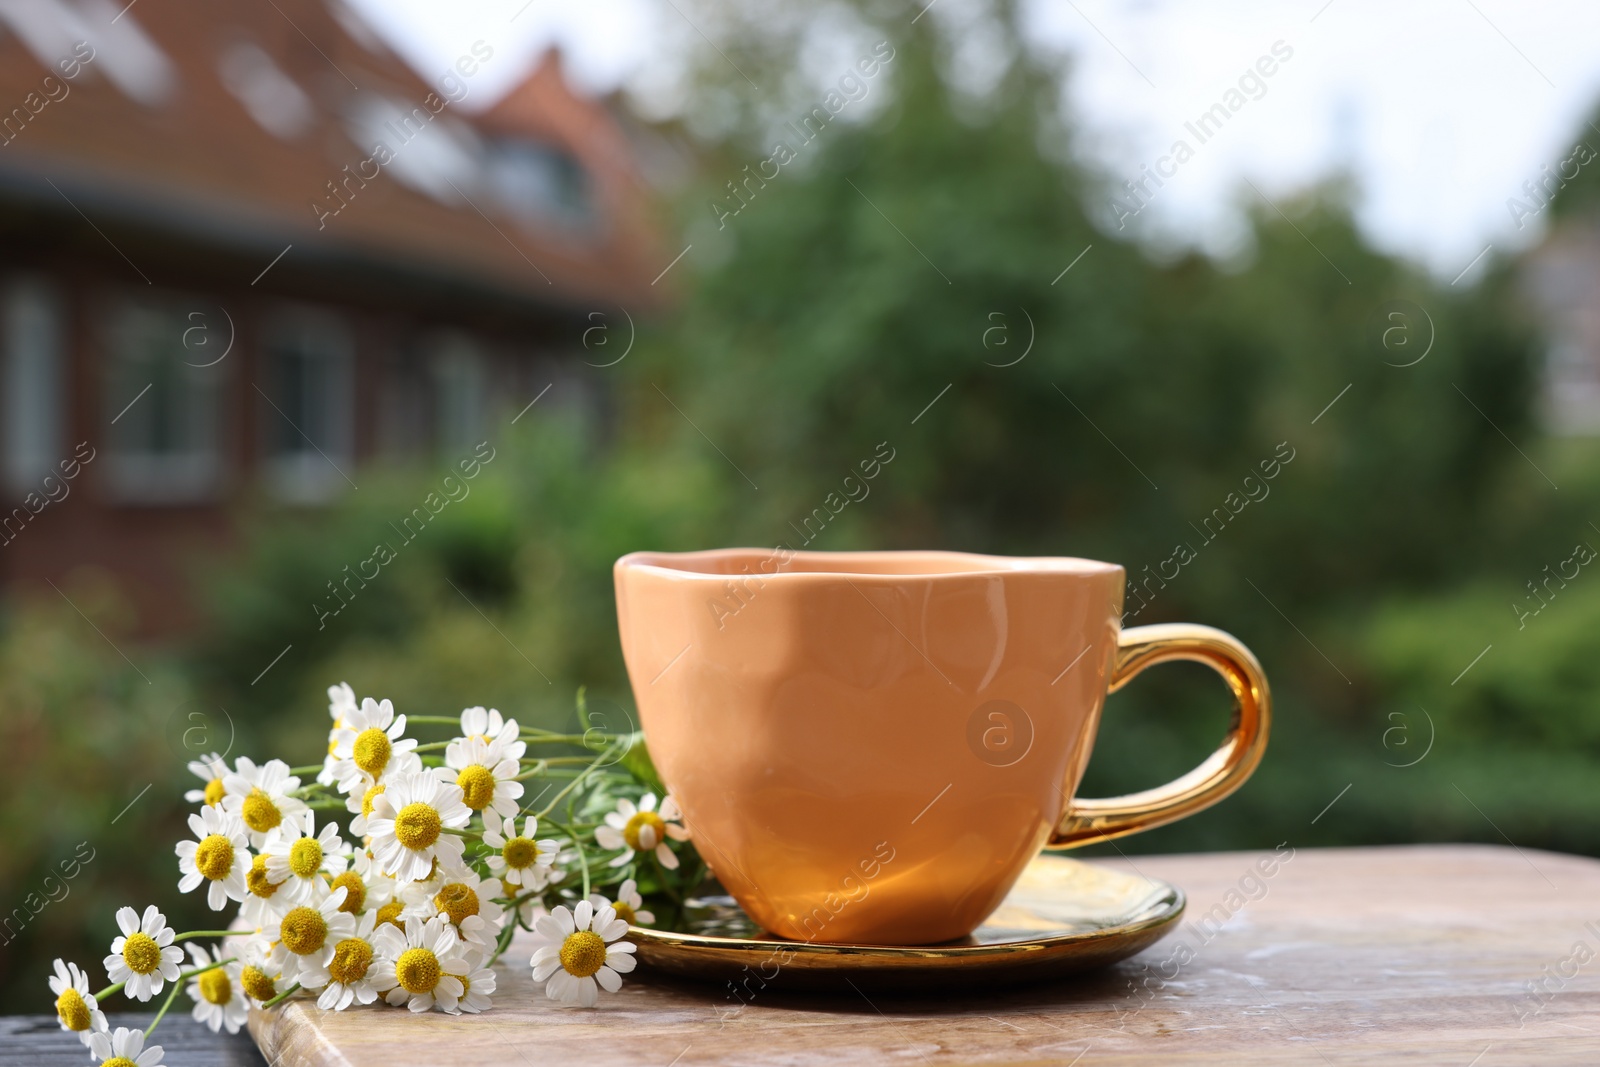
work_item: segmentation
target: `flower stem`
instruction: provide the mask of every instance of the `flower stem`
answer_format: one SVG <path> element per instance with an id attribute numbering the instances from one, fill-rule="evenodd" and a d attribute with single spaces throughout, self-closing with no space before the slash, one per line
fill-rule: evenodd
<path id="1" fill-rule="evenodd" d="M 97 1002 L 102 1001 L 107 997 L 122 990 L 126 983 L 120 982 L 109 986 L 93 995 Z"/>
<path id="2" fill-rule="evenodd" d="M 175 934 L 174 942 L 200 937 L 251 936 L 255 931 L 237 930 L 196 930 Z"/>
<path id="3" fill-rule="evenodd" d="M 171 983 L 171 989 L 162 1006 L 151 1023 L 145 1030 L 146 1039 L 153 1032 L 170 1007 L 181 988 L 181 976 L 179 980 Z"/>
<path id="4" fill-rule="evenodd" d="M 307 766 L 291 768 L 289 772 L 291 775 L 298 776 L 307 774 L 320 773 L 323 768 L 323 764 L 316 764 Z"/>
<path id="5" fill-rule="evenodd" d="M 585 768 L 566 786 L 553 798 L 547 806 L 536 814 L 537 818 L 543 819 L 552 811 L 563 798 L 574 790 L 584 781 L 585 777 L 594 772 L 599 767 L 598 756 L 596 761 Z"/>
<path id="6" fill-rule="evenodd" d="M 674 878 L 661 862 L 653 849 L 650 854 L 651 860 L 658 873 L 658 882 L 661 888 L 681 909 L 684 902 L 682 892 L 673 884 Z"/>
<path id="7" fill-rule="evenodd" d="M 529 769 L 511 779 L 513 781 L 525 781 L 545 774 L 548 764 L 547 760 L 541 759 L 533 762 L 533 766 Z"/>
<path id="8" fill-rule="evenodd" d="M 189 970 L 180 972 L 179 981 L 181 982 L 230 963 L 236 962 L 236 957 L 230 957 L 224 960 L 220 960 Z"/>
<path id="9" fill-rule="evenodd" d="M 578 852 L 582 868 L 582 897 L 587 899 L 591 891 L 591 885 L 590 866 L 587 852 L 578 833 L 574 829 L 551 818 L 548 824 L 561 831 L 572 841 Z"/>
<path id="10" fill-rule="evenodd" d="M 507 923 L 501 932 L 497 940 L 497 947 L 484 966 L 491 967 L 494 963 L 507 949 L 517 926 L 515 919 L 515 912 L 513 912 L 512 921 Z"/>
<path id="11" fill-rule="evenodd" d="M 268 1009 L 274 1007 L 291 996 L 302 988 L 297 981 L 293 986 L 274 997 L 270 1000 L 262 1004 L 262 1009 Z"/>

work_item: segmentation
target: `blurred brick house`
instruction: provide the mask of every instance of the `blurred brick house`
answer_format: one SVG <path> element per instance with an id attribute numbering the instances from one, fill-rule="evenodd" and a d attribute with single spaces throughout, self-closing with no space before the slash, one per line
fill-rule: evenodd
<path id="1" fill-rule="evenodd" d="M 1558 221 L 1542 241 L 1523 259 L 1522 274 L 1524 289 L 1547 339 L 1540 398 L 1543 421 L 1552 432 L 1577 436 L 1600 435 L 1600 294 L 1600 220 L 1585 215 Z"/>
<path id="2" fill-rule="evenodd" d="M 309 506 L 353 490 L 364 463 L 463 453 L 552 384 L 551 404 L 567 402 L 584 387 L 581 340 L 594 312 L 647 311 L 663 256 L 651 228 L 648 198 L 626 136 L 606 105 L 572 93 L 552 52 L 518 88 L 485 111 L 474 78 L 500 59 L 492 41 L 476 42 L 452 68 L 424 78 L 391 53 L 337 0 L 13 0 L 0 0 L 0 476 L 0 582 L 43 588 L 85 563 L 118 574 L 132 594 L 146 632 L 170 631 L 194 619 L 180 594 L 190 549 L 228 544 L 233 504 L 263 496 Z"/>

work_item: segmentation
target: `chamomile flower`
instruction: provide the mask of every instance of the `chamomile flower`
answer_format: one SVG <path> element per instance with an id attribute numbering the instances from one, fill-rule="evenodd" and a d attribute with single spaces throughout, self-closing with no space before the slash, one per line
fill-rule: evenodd
<path id="1" fill-rule="evenodd" d="M 221 911 L 229 900 L 243 901 L 247 893 L 246 877 L 251 865 L 251 856 L 246 846 L 247 831 L 241 818 L 215 806 L 208 806 L 189 816 L 188 824 L 196 839 L 179 841 L 175 849 L 182 875 L 178 887 L 181 892 L 191 892 L 203 882 L 209 882 L 207 901 L 212 911 Z"/>
<path id="2" fill-rule="evenodd" d="M 506 817 L 503 822 L 486 816 L 482 841 L 498 852 L 487 859 L 488 868 L 509 888 L 517 892 L 539 889 L 549 882 L 561 846 L 554 839 L 536 840 L 538 819 L 530 814 L 524 819 L 522 833 L 517 833 L 515 817 Z"/>
<path id="3" fill-rule="evenodd" d="M 493 946 L 502 924 L 505 909 L 493 899 L 506 895 L 500 881 L 494 878 L 483 879 L 469 865 L 442 866 L 434 878 L 409 884 L 401 889 L 400 898 L 407 903 L 406 916 L 427 920 L 435 916 L 443 916 L 458 930 L 462 938 L 487 948 Z"/>
<path id="4" fill-rule="evenodd" d="M 382 954 L 373 985 L 384 993 L 386 1002 L 396 1006 L 404 1004 L 413 1012 L 425 1012 L 436 1006 L 446 1011 L 454 1011 L 465 990 L 462 980 L 472 969 L 455 930 L 442 915 L 425 921 L 415 918 L 406 919 L 403 931 L 391 925 L 380 926 L 375 935 L 375 945 Z"/>
<path id="5" fill-rule="evenodd" d="M 605 825 L 596 829 L 595 838 L 602 848 L 623 850 L 609 865 L 618 868 L 633 860 L 637 854 L 653 852 L 663 868 L 677 869 L 679 860 L 666 843 L 666 839 L 687 840 L 691 834 L 677 821 L 681 817 L 675 800 L 669 795 L 664 798 L 657 812 L 655 794 L 646 792 L 637 807 L 627 799 L 619 800 L 616 810 L 604 816 Z"/>
<path id="6" fill-rule="evenodd" d="M 164 1051 L 162 1046 L 155 1045 L 145 1048 L 145 1031 L 118 1027 L 114 1033 L 102 1030 L 95 1033 L 89 1043 L 91 1054 L 97 1060 L 101 1061 L 102 1067 L 160 1067 Z"/>
<path id="7" fill-rule="evenodd" d="M 630 878 L 622 882 L 617 891 L 615 902 L 611 902 L 598 893 L 592 894 L 589 899 L 596 909 L 609 905 L 616 913 L 616 917 L 632 925 L 643 925 L 652 924 L 656 921 L 653 912 L 642 909 L 643 900 L 637 889 L 636 880 Z"/>
<path id="8" fill-rule="evenodd" d="M 614 993 L 622 986 L 620 974 L 632 971 L 636 965 L 634 944 L 618 940 L 627 933 L 628 925 L 608 906 L 597 909 L 587 900 L 580 900 L 570 912 L 563 904 L 535 922 L 535 931 L 538 947 L 531 958 L 535 982 L 545 982 L 545 991 L 549 999 L 591 1007 L 597 1002 L 598 988 Z"/>
<path id="9" fill-rule="evenodd" d="M 460 788 L 425 773 L 400 776 L 388 783 L 386 791 L 375 798 L 365 829 L 371 838 L 371 850 L 380 870 L 405 883 L 428 878 L 436 857 L 445 866 L 459 866 L 464 852 L 464 841 L 458 836 L 444 833 L 444 829 L 464 827 L 472 814 L 463 801 Z"/>
<path id="10" fill-rule="evenodd" d="M 479 706 L 464 709 L 460 717 L 460 724 L 463 737 L 457 740 L 479 739 L 487 743 L 498 742 L 508 758 L 520 760 L 526 750 L 526 744 L 518 739 L 520 731 L 516 720 L 502 717 L 498 710 Z"/>
<path id="11" fill-rule="evenodd" d="M 492 969 L 479 963 L 471 967 L 467 974 L 460 977 L 465 991 L 457 1004 L 457 1011 L 475 1014 L 489 1009 L 492 1005 L 490 997 L 496 990 L 496 977 Z"/>
<path id="12" fill-rule="evenodd" d="M 314 815 L 310 810 L 286 819 L 269 837 L 262 851 L 266 857 L 265 866 L 268 879 L 279 886 L 287 903 L 304 904 L 328 885 L 323 876 L 339 876 L 348 866 L 347 847 L 339 836 L 337 824 L 330 822 L 314 835 Z"/>
<path id="13" fill-rule="evenodd" d="M 278 985 L 283 978 L 282 969 L 271 960 L 272 944 L 262 937 L 256 936 L 248 939 L 239 953 L 240 970 L 239 975 L 239 986 L 247 997 L 260 1003 L 264 1003 L 273 999 L 283 990 Z"/>
<path id="14" fill-rule="evenodd" d="M 395 715 L 392 703 L 386 699 L 380 702 L 366 697 L 359 708 L 346 713 L 346 725 L 336 732 L 335 755 L 338 761 L 334 769 L 334 775 L 341 791 L 350 794 L 361 793 L 383 779 L 390 760 L 398 753 L 414 750 L 418 742 L 403 737 L 406 721 L 405 715 Z"/>
<path id="15" fill-rule="evenodd" d="M 223 780 L 228 773 L 227 765 L 220 754 L 213 752 L 187 764 L 188 770 L 205 783 L 204 788 L 190 790 L 185 793 L 185 799 L 192 803 L 203 803 L 209 806 L 215 806 L 220 803 L 224 794 Z"/>
<path id="16" fill-rule="evenodd" d="M 173 944 L 175 933 L 166 923 L 165 916 L 153 904 L 145 909 L 142 917 L 131 907 L 125 906 L 117 910 L 116 919 L 122 934 L 111 943 L 111 953 L 102 961 L 112 983 L 125 983 L 124 992 L 133 999 L 147 1001 L 162 991 L 165 983 L 177 981 L 184 953 Z"/>
<path id="17" fill-rule="evenodd" d="M 339 731 L 346 727 L 349 716 L 359 708 L 352 687 L 342 682 L 328 688 L 329 713 L 332 720 L 324 763 L 317 776 L 318 783 L 327 786 L 335 784 L 335 767 L 338 761 L 336 751 Z"/>
<path id="18" fill-rule="evenodd" d="M 377 917 L 375 912 L 369 911 L 356 920 L 353 931 L 334 945 L 332 954 L 323 965 L 313 968 L 302 968 L 299 981 L 304 987 L 323 990 L 317 1002 L 319 1008 L 326 1010 L 344 1010 L 352 1003 L 371 1004 L 379 995 L 372 981 L 376 977 L 377 951 L 373 941 Z"/>
<path id="19" fill-rule="evenodd" d="M 259 850 L 264 844 L 269 833 L 280 825 L 285 817 L 306 810 L 305 803 L 289 794 L 300 786 L 300 779 L 289 774 L 289 766 L 281 760 L 273 759 L 259 767 L 246 757 L 238 757 L 234 772 L 224 777 L 224 797 L 221 803 L 224 811 L 241 816 L 249 833 L 251 847 Z"/>
<path id="20" fill-rule="evenodd" d="M 446 749 L 446 767 L 434 770 L 441 780 L 453 782 L 461 788 L 465 804 L 474 812 L 492 811 L 503 817 L 515 815 L 519 807 L 518 800 L 524 793 L 523 783 L 514 780 L 521 770 L 518 758 L 509 756 L 498 741 L 488 742 L 478 736 L 453 740 Z"/>
<path id="21" fill-rule="evenodd" d="M 396 884 L 394 880 L 377 872 L 371 856 L 364 850 L 358 849 L 346 870 L 331 879 L 329 885 L 331 889 L 346 888 L 347 896 L 341 910 L 357 915 L 377 909 L 388 903 L 395 896 Z"/>
<path id="22" fill-rule="evenodd" d="M 424 766 L 420 758 L 412 751 L 398 752 L 389 760 L 381 777 L 374 782 L 365 783 L 365 788 L 349 794 L 346 803 L 347 810 L 356 816 L 350 822 L 351 834 L 364 837 L 368 834 L 367 823 L 371 818 L 373 801 L 387 789 L 387 783 L 401 776 L 424 773 Z"/>
<path id="23" fill-rule="evenodd" d="M 260 935 L 273 944 L 269 960 L 282 976 L 305 984 L 306 975 L 314 975 L 324 970 L 340 941 L 353 935 L 356 918 L 340 910 L 347 893 L 341 888 L 332 892 L 316 904 L 302 904 L 289 909 L 281 917 L 264 925 Z"/>
<path id="24" fill-rule="evenodd" d="M 185 992 L 194 1004 L 192 1016 L 215 1033 L 225 1027 L 229 1034 L 236 1034 L 245 1022 L 248 1014 L 248 1005 L 239 982 L 242 965 L 237 962 L 223 962 L 225 957 L 220 947 L 213 947 L 210 952 L 191 942 L 187 947 L 196 968 L 209 968 L 191 979 Z"/>
<path id="25" fill-rule="evenodd" d="M 287 909 L 286 897 L 277 896 L 280 886 L 270 880 L 266 867 L 267 857 L 258 853 L 252 859 L 250 867 L 245 873 L 246 893 L 240 909 L 240 917 L 250 926 L 259 929 Z"/>
<path id="26" fill-rule="evenodd" d="M 93 1033 L 107 1029 L 107 1022 L 92 994 L 87 975 L 74 963 L 66 963 L 58 957 L 54 962 L 55 976 L 49 979 L 50 990 L 56 995 L 55 1007 L 62 1029 L 79 1035 L 80 1040 L 87 1045 Z"/>

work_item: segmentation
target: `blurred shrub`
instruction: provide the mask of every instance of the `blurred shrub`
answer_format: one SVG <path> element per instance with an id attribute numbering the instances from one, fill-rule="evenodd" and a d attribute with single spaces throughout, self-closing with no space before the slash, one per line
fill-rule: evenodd
<path id="1" fill-rule="evenodd" d="M 8 1011 L 45 1010 L 52 999 L 45 984 L 49 960 L 58 955 L 97 967 L 116 931 L 113 916 L 116 907 L 159 901 L 173 918 L 199 913 L 179 902 L 169 843 L 183 831 L 180 783 L 191 746 L 226 745 L 227 718 L 194 699 L 194 691 L 171 655 L 138 646 L 129 635 L 130 609 L 105 575 L 86 570 L 74 574 L 61 587 L 83 615 L 59 597 L 7 604 L 0 622 L 0 747 L 5 763 L 0 786 L 0 885 L 5 888 L 0 928 L 0 988 Z"/>

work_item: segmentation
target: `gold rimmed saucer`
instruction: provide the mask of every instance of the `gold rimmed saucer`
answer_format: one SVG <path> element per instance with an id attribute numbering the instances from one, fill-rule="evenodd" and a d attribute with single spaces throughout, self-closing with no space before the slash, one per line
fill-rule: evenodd
<path id="1" fill-rule="evenodd" d="M 850 982 L 863 989 L 928 989 L 1044 980 L 1104 966 L 1133 955 L 1169 933 L 1182 915 L 1186 897 L 1176 886 L 1086 862 L 1044 854 L 1031 863 L 1000 907 L 970 936 L 958 942 L 912 947 L 797 942 L 776 938 L 757 928 L 730 897 L 716 897 L 690 901 L 688 934 L 633 927 L 628 937 L 636 944 L 641 978 L 653 973 L 733 985 L 752 994 L 763 988 L 848 991 Z"/>

